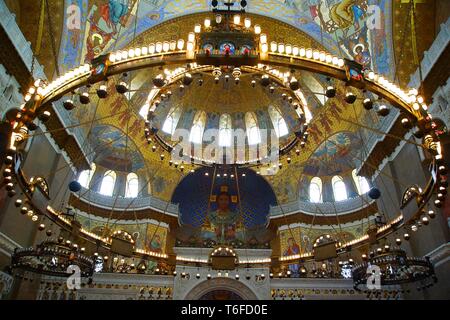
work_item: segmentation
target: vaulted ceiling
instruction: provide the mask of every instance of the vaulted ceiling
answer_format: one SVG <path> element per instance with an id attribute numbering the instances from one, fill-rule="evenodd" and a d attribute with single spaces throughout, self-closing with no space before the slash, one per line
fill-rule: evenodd
<path id="1" fill-rule="evenodd" d="M 34 49 L 38 60 L 43 66 L 48 78 L 53 79 L 55 74 L 72 68 L 108 51 L 168 39 L 187 38 L 195 23 L 203 21 L 210 10 L 207 0 L 73 0 L 69 1 L 51 0 L 5 0 L 11 11 L 15 13 L 18 24 Z M 356 0 L 332 1 L 316 1 L 250 0 L 248 6 L 254 23 L 259 23 L 272 41 L 299 44 L 306 47 L 318 48 L 356 60 L 392 79 L 396 78 L 403 87 L 409 82 L 409 76 L 415 69 L 411 37 L 410 0 L 376 1 Z M 370 123 L 372 127 L 383 127 L 383 122 L 362 111 L 361 107 L 345 108 L 342 101 L 321 101 L 313 93 L 325 86 L 324 79 L 316 75 L 304 73 L 300 78 L 314 115 L 309 142 L 306 151 L 291 164 L 295 170 L 281 170 L 281 174 L 269 178 L 282 203 L 295 200 L 299 186 L 305 175 L 330 175 L 340 171 L 350 170 L 364 158 L 360 142 L 374 135 L 354 123 Z M 152 180 L 158 187 L 152 188 L 160 198 L 167 199 L 179 180 L 178 173 L 167 166 L 161 166 L 158 153 L 152 152 L 143 137 L 143 121 L 138 112 L 149 92 L 143 90 L 128 100 L 120 96 L 112 96 L 97 109 L 98 117 L 109 117 L 94 127 L 88 135 L 101 138 L 102 145 L 96 159 L 106 165 L 119 159 L 125 160 L 121 168 L 156 172 Z M 438 32 L 438 25 L 445 17 L 439 13 L 448 9 L 449 0 L 414 0 L 416 16 L 417 55 L 420 60 Z M 148 84 L 158 71 L 133 73 L 133 86 L 137 89 L 148 88 Z M 72 122 L 84 122 L 97 116 L 83 106 L 70 114 Z M 213 112 L 214 100 L 211 94 L 200 102 L 205 108 Z M 186 95 L 181 103 L 192 104 L 196 102 Z M 99 141 L 90 137 L 93 148 L 98 148 Z M 265 98 L 252 92 L 255 101 Z M 339 90 L 344 91 L 342 83 L 335 83 Z M 135 163 L 131 165 L 125 161 L 130 159 Z M 161 179 L 166 182 L 161 186 Z"/>

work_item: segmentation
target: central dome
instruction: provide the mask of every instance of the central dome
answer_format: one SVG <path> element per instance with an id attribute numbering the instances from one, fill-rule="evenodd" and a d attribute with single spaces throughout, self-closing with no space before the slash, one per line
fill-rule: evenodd
<path id="1" fill-rule="evenodd" d="M 256 145 L 269 150 L 279 143 L 282 149 L 288 145 L 294 145 L 297 138 L 304 131 L 309 115 L 303 93 L 286 79 L 296 79 L 290 73 L 267 69 L 263 66 L 238 68 L 203 66 L 195 66 L 186 68 L 178 68 L 173 71 L 165 70 L 165 80 L 162 74 L 153 80 L 158 87 L 158 82 L 165 83 L 163 89 L 154 89 L 147 104 L 148 113 L 147 117 L 153 130 L 158 131 L 162 140 L 168 145 L 172 145 L 180 135 L 189 139 L 190 142 L 197 145 L 218 142 L 219 147 L 238 148 Z M 251 162 L 257 158 L 248 158 L 244 161 Z M 259 160 L 264 156 L 256 155 Z"/>

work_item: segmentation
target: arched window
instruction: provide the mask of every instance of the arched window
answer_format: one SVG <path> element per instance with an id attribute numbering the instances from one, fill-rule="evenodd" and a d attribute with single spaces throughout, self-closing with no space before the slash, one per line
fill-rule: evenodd
<path id="1" fill-rule="evenodd" d="M 193 123 L 190 134 L 190 141 L 197 144 L 201 144 L 203 139 L 203 135 L 206 124 L 206 113 L 203 111 L 199 111 L 195 116 Z"/>
<path id="2" fill-rule="evenodd" d="M 150 101 L 154 101 L 153 100 L 159 92 L 161 90 L 156 87 L 152 89 L 149 94 L 146 102 L 141 108 L 139 114 L 145 119 L 147 119 L 148 112 L 151 111 L 155 111 L 156 107 L 156 106 L 154 103 L 151 107 L 150 105 Z M 130 101 L 131 97 L 131 95 L 129 99 Z M 133 88 L 133 83 L 132 86 Z"/>
<path id="3" fill-rule="evenodd" d="M 169 112 L 165 121 L 162 128 L 163 132 L 173 135 L 177 127 L 181 114 L 181 109 L 178 107 L 173 107 Z"/>
<path id="4" fill-rule="evenodd" d="M 268 111 L 274 127 L 275 132 L 277 136 L 278 137 L 282 137 L 288 134 L 288 128 L 285 121 L 280 112 L 277 108 L 273 106 L 269 106 Z"/>
<path id="5" fill-rule="evenodd" d="M 334 176 L 332 179 L 332 184 L 334 196 L 335 201 L 342 201 L 347 199 L 348 197 L 346 188 L 345 184 L 343 180 L 340 176 Z"/>
<path id="6" fill-rule="evenodd" d="M 135 198 L 138 196 L 139 190 L 138 176 L 134 173 L 130 173 L 127 177 L 126 184 L 125 197 L 130 198 Z"/>
<path id="7" fill-rule="evenodd" d="M 356 175 L 356 170 L 355 168 L 352 172 L 352 176 L 355 184 L 357 188 L 359 195 L 361 195 L 367 193 L 370 189 L 369 183 L 365 177 L 359 176 Z"/>
<path id="8" fill-rule="evenodd" d="M 317 203 L 321 203 L 322 201 L 322 181 L 320 178 L 316 177 L 315 177 L 311 180 L 309 188 L 309 196 L 310 202 Z"/>
<path id="9" fill-rule="evenodd" d="M 113 195 L 116 178 L 116 173 L 113 171 L 107 171 L 104 176 L 102 182 L 100 189 L 100 194 L 107 196 L 111 196 Z"/>
<path id="10" fill-rule="evenodd" d="M 255 145 L 260 143 L 261 141 L 260 131 L 259 131 L 257 119 L 255 113 L 251 112 L 247 112 L 245 116 L 245 120 L 248 139 L 249 146 L 250 145 Z"/>
<path id="11" fill-rule="evenodd" d="M 83 170 L 79 176 L 78 181 L 81 185 L 81 186 L 85 188 L 89 188 L 92 178 L 96 169 L 96 165 L 93 163 L 90 170 Z"/>
<path id="12" fill-rule="evenodd" d="M 228 114 L 222 114 L 219 120 L 219 146 L 224 147 L 231 147 L 232 145 L 232 119 L 230 115 Z"/>

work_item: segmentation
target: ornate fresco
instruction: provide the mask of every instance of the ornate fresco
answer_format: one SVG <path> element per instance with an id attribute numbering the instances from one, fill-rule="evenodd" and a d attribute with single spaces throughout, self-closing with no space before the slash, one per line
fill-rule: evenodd
<path id="1" fill-rule="evenodd" d="M 308 143 L 299 156 L 293 154 L 291 164 L 282 168 L 278 175 L 265 177 L 271 185 L 280 204 L 298 200 L 299 190 L 306 187 L 307 177 L 326 173 L 333 174 L 354 168 L 364 156 L 363 151 L 370 148 L 366 145 L 358 151 L 355 147 L 361 146 L 361 141 L 367 141 L 376 134 L 371 130 L 366 130 L 354 123 L 359 123 L 371 128 L 378 128 L 387 123 L 389 119 L 382 119 L 363 109 L 359 100 L 352 106 L 338 99 L 322 101 L 313 93 L 327 84 L 323 77 L 305 72 L 299 75 L 306 99 L 313 115 Z M 90 12 L 88 20 L 86 14 L 80 15 L 84 21 L 79 30 L 66 30 L 67 38 L 62 41 L 61 62 L 67 68 L 77 64 L 95 51 L 99 53 L 115 48 L 146 44 L 155 40 L 185 38 L 196 22 L 202 21 L 207 13 L 179 18 L 185 14 L 208 10 L 207 1 L 193 1 L 187 11 L 182 1 L 140 1 L 139 11 L 135 1 L 79 1 L 83 13 Z M 133 168 L 147 170 L 152 195 L 163 200 L 170 200 L 174 190 L 185 174 L 168 165 L 168 161 L 160 161 L 160 152 L 153 152 L 144 137 L 144 122 L 139 112 L 146 99 L 151 86 L 151 80 L 160 70 L 145 71 L 131 73 L 131 87 L 137 91 L 129 98 L 114 93 L 97 104 L 95 97 L 89 106 L 80 106 L 69 114 L 71 123 L 89 122 L 93 119 L 101 119 L 94 125 L 92 138 L 97 140 L 97 133 L 102 132 L 100 140 L 114 147 L 101 149 L 100 157 L 122 158 L 124 163 L 133 158 Z M 249 11 L 278 18 L 288 24 L 277 22 L 261 16 L 254 16 L 252 21 L 261 25 L 264 30 L 276 40 L 288 43 L 299 43 L 316 48 L 326 47 L 327 51 L 336 52 L 341 51 L 351 57 L 350 41 L 343 40 L 340 49 L 333 43 L 334 39 L 346 39 L 357 34 L 360 40 L 363 31 L 366 6 L 373 4 L 362 1 L 345 1 L 350 24 L 340 20 L 341 27 L 331 32 L 320 32 L 320 19 L 329 19 L 328 11 L 343 14 L 328 0 L 329 8 L 312 1 L 285 1 L 266 0 L 261 2 L 249 1 Z M 184 106 L 180 127 L 190 128 L 195 110 L 204 109 L 209 113 L 207 127 L 212 125 L 218 118 L 220 109 L 217 103 L 206 103 L 207 97 L 197 100 L 188 94 L 191 87 L 178 103 Z M 389 55 L 387 46 L 378 46 L 375 51 L 370 44 L 374 43 L 375 30 L 368 32 L 364 50 L 370 47 L 371 64 L 383 66 L 382 54 L 376 53 L 382 51 L 385 57 Z M 256 111 L 260 124 L 267 123 L 267 113 L 260 107 L 266 103 L 264 96 L 260 95 L 255 101 L 263 99 L 261 104 L 244 105 Z M 295 112 L 279 103 L 279 106 L 290 129 L 295 123 Z M 120 136 L 120 132 L 128 136 L 130 157 L 123 159 L 125 141 Z M 342 83 L 336 81 L 335 85 L 342 96 L 347 89 Z M 237 110 L 228 110 L 236 112 L 234 117 L 237 124 L 242 118 L 242 113 Z M 89 133 L 89 125 L 84 125 L 85 135 Z M 112 81 L 107 91 L 114 92 Z M 139 17 L 134 34 L 136 13 Z M 388 18 L 389 10 L 382 10 Z M 186 172 L 192 168 L 186 165 Z M 292 32 L 299 29 L 305 32 Z M 356 12 L 358 24 L 354 18 Z M 170 23 L 163 23 L 173 18 Z M 335 24 L 328 24 L 329 29 Z M 330 138 L 327 144 L 322 143 Z M 96 146 L 96 140 L 91 145 Z"/>
<path id="2" fill-rule="evenodd" d="M 237 171 L 237 176 L 234 171 L 227 171 L 217 170 L 213 185 L 210 176 L 214 175 L 213 170 L 202 168 L 188 175 L 177 187 L 171 201 L 179 205 L 180 214 L 179 219 L 180 228 L 177 232 L 177 238 L 182 244 L 187 244 L 218 243 L 231 243 L 236 246 L 248 245 L 252 246 L 263 245 L 270 240 L 270 235 L 266 229 L 268 225 L 270 207 L 277 204 L 276 198 L 270 185 L 253 171 L 248 169 L 241 169 Z"/>
<path id="3" fill-rule="evenodd" d="M 132 235 L 136 242 L 135 247 L 139 249 L 144 249 L 156 252 L 166 253 L 166 241 L 168 232 L 168 228 L 150 223 L 144 223 L 141 221 L 134 223 L 118 223 L 114 220 L 109 221 L 108 223 L 95 219 L 91 219 L 83 215 L 77 215 L 77 220 L 81 223 L 83 228 L 99 235 L 104 236 L 105 228 L 111 235 L 114 231 L 118 231 L 120 230 L 125 231 Z"/>
<path id="4" fill-rule="evenodd" d="M 391 16 L 390 0 L 346 0 L 342 1 L 296 0 L 249 0 L 247 11 L 276 19 L 292 25 L 322 44 L 331 52 L 346 55 L 376 69 L 378 73 L 391 74 L 393 66 L 388 63 L 391 55 L 389 32 Z M 134 38 L 152 27 L 174 18 L 193 13 L 210 11 L 210 0 L 148 0 L 144 1 L 130 0 L 66 0 L 66 22 L 79 16 L 82 23 L 67 24 L 61 44 L 60 64 L 68 68 L 92 58 L 110 49 L 124 47 Z"/>
<path id="5" fill-rule="evenodd" d="M 313 246 L 317 238 L 323 235 L 330 234 L 338 241 L 350 241 L 363 235 L 365 231 L 362 225 L 358 225 L 356 226 L 341 228 L 338 231 L 331 228 L 327 229 L 318 229 L 306 227 L 293 227 L 279 231 L 280 247 L 280 252 L 282 256 L 288 256 L 297 254 L 301 254 L 313 251 Z"/>

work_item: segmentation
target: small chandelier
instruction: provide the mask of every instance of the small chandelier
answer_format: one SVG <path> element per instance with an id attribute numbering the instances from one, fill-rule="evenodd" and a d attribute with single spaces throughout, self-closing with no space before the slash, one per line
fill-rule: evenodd
<path id="1" fill-rule="evenodd" d="M 35 247 L 16 249 L 12 256 L 11 269 L 25 271 L 34 274 L 38 274 L 59 277 L 68 277 L 73 273 L 69 271 L 71 266 L 75 266 L 79 267 L 81 277 L 88 277 L 92 276 L 94 269 L 94 260 L 84 254 L 84 248 L 80 248 L 76 245 L 67 240 L 65 243 L 61 237 L 57 241 L 51 240 L 43 242 Z"/>
<path id="2" fill-rule="evenodd" d="M 373 285 L 388 286 L 405 284 L 422 281 L 422 288 L 431 287 L 437 280 L 432 263 L 428 257 L 424 258 L 408 257 L 403 249 L 389 250 L 389 246 L 385 246 L 385 250 L 379 249 L 375 252 L 372 252 L 369 256 L 363 255 L 364 262 L 355 266 L 352 271 L 355 290 L 360 290 L 367 285 Z"/>

